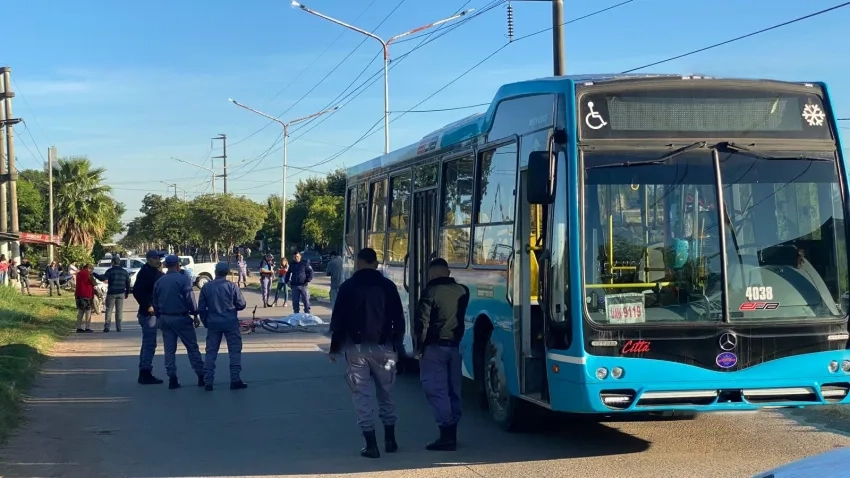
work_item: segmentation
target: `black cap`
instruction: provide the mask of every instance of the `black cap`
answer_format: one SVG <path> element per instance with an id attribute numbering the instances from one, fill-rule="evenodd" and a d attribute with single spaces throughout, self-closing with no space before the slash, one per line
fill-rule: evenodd
<path id="1" fill-rule="evenodd" d="M 377 263 L 377 255 L 375 250 L 371 248 L 364 248 L 359 251 L 357 255 L 358 259 L 368 264 L 373 264 Z"/>

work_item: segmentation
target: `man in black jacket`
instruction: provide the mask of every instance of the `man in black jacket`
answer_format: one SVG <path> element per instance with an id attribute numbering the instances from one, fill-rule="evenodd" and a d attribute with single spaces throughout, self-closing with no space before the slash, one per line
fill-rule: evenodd
<path id="1" fill-rule="evenodd" d="M 335 355 L 344 352 L 347 365 L 346 379 L 352 392 L 359 425 L 366 441 L 366 447 L 361 450 L 361 456 L 375 458 L 380 457 L 373 418 L 372 386 L 374 386 L 379 406 L 379 416 L 384 426 L 385 449 L 387 453 L 394 453 L 398 448 L 395 437 L 396 414 L 392 394 L 396 371 L 395 367 L 398 357 L 393 345 L 401 341 L 405 328 L 403 307 L 396 285 L 379 272 L 376 253 L 372 248 L 364 248 L 357 254 L 357 271 L 341 285 L 333 310 L 330 328 L 332 335 L 329 355 L 331 362 L 335 362 Z"/>
<path id="2" fill-rule="evenodd" d="M 138 383 L 143 385 L 152 384 L 162 384 L 163 380 L 152 375 L 152 362 L 157 346 L 157 321 L 153 306 L 153 296 L 154 286 L 157 280 L 164 275 L 161 268 L 161 261 L 165 254 L 160 251 L 150 250 L 146 255 L 147 263 L 141 268 L 137 274 L 135 283 L 133 287 L 133 295 L 139 306 L 137 317 L 142 330 L 142 340 L 140 358 Z"/>
<path id="3" fill-rule="evenodd" d="M 429 282 L 418 302 L 414 323 L 414 346 L 417 354 L 420 358 L 420 379 L 428 401 L 440 430 L 440 438 L 426 446 L 426 450 L 443 451 L 452 451 L 456 449 L 456 439 L 457 425 L 461 417 L 461 399 L 462 359 L 458 348 L 464 333 L 464 319 L 470 296 L 468 288 L 451 278 L 447 262 L 441 258 L 436 258 L 429 264 Z"/>
<path id="4" fill-rule="evenodd" d="M 300 253 L 296 252 L 293 257 L 293 262 L 289 263 L 289 268 L 283 281 L 290 286 L 292 293 L 292 301 L 294 313 L 299 313 L 300 309 L 300 302 L 303 301 L 305 313 L 309 314 L 311 310 L 309 290 L 308 285 L 313 279 L 313 270 L 308 261 L 302 261 L 302 257 Z"/>

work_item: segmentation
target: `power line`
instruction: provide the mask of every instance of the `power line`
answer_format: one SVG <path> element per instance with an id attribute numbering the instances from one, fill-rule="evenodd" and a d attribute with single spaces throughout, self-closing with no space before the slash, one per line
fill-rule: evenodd
<path id="1" fill-rule="evenodd" d="M 553 27 L 548 28 L 520 37 L 511 42 L 506 43 L 485 57 L 477 63 L 425 98 L 411 108 L 413 110 L 438 94 L 496 55 L 510 45 L 518 41 L 523 40 L 552 29 Z M 373 134 L 377 133 L 380 129 L 372 131 L 383 119 L 383 118 L 370 127 L 368 131 L 357 140 L 345 149 L 313 165 L 314 167 L 322 165 L 334 160 L 346 152 L 351 148 Z M 589 18 L 594 16 L 631 3 L 636 0 L 627 0 L 614 5 L 565 22 L 561 25 L 565 25 Z M 393 122 L 403 117 L 407 113 L 403 113 L 390 121 Z M 299 173 L 294 173 L 293 176 Z"/>
<path id="2" fill-rule="evenodd" d="M 391 70 L 416 50 L 440 38 L 466 23 L 507 1 L 508 0 L 494 0 L 473 15 L 444 29 L 443 25 L 426 34 L 419 35 L 415 38 L 425 37 L 422 41 L 409 51 L 392 61 L 390 68 Z M 366 80 L 344 97 L 342 101 L 349 100 L 342 105 L 342 109 L 353 101 L 379 80 L 382 70 L 377 70 L 370 78 Z M 280 147 L 275 148 L 280 142 L 283 134 L 279 134 L 277 139 L 267 150 L 256 157 L 253 161 L 261 161 L 270 154 L 280 150 Z M 332 112 L 318 120 L 317 124 L 313 125 L 301 134 L 290 140 L 290 144 L 299 139 L 329 119 L 336 112 Z M 309 126 L 315 119 L 306 122 L 301 126 L 292 131 L 297 132 Z M 329 105 L 337 102 L 342 94 L 341 92 Z M 468 1 L 456 11 L 459 12 L 471 2 Z M 346 147 L 340 154 L 352 149 L 352 145 Z M 253 168 L 244 174 L 246 175 L 253 172 Z M 429 40 L 430 36 L 440 33 L 440 34 Z M 344 93 L 354 82 L 342 91 Z"/>
<path id="3" fill-rule="evenodd" d="M 47 139 L 48 143 L 53 143 L 49 137 L 42 126 L 35 113 L 33 109 L 28 102 L 23 92 L 20 87 L 18 82 L 12 81 L 13 84 L 17 92 L 16 96 L 20 96 L 22 100 L 23 100 L 33 119 L 43 135 Z M 37 144 L 33 138 L 34 144 L 38 150 Z"/>
<path id="4" fill-rule="evenodd" d="M 347 55 L 331 70 L 326 74 L 294 103 L 291 105 L 282 113 L 278 117 L 285 115 L 302 101 L 317 88 L 323 83 L 338 69 L 364 44 L 371 38 L 365 36 L 362 41 Z M 373 30 L 374 31 L 386 22 L 406 0 L 401 0 L 384 18 Z M 270 121 L 265 125 L 245 138 L 239 140 L 231 144 L 234 145 L 240 143 L 257 134 L 272 124 L 274 122 Z M 329 46 L 324 52 L 320 54 L 316 61 L 331 47 Z"/>
<path id="5" fill-rule="evenodd" d="M 848 6 L 850 2 L 846 2 L 811 14 L 803 16 L 750 33 L 743 35 L 699 49 L 651 63 L 624 71 L 623 74 L 632 72 L 661 64 L 685 57 L 738 41 L 750 37 L 773 30 L 817 16 Z"/>
<path id="6" fill-rule="evenodd" d="M 717 43 L 676 56 L 668 58 L 624 71 L 620 74 L 625 74 L 685 57 L 732 43 L 736 41 L 750 37 L 804 20 L 810 18 L 850 5 L 850 1 L 845 3 L 782 23 L 721 42 Z M 513 40 L 516 42 L 552 29 L 548 28 Z M 445 110 L 460 109 L 466 109 L 490 104 L 488 103 L 483 103 L 485 104 L 471 105 L 447 109 Z M 412 110 L 408 112 L 431 112 L 432 110 Z M 838 118 L 837 121 L 850 121 L 850 118 Z M 622 3 L 609 8 L 613 8 L 630 2 Z"/>
<path id="7" fill-rule="evenodd" d="M 485 106 L 489 106 L 491 104 L 489 103 L 483 103 L 458 107 L 443 108 L 439 109 L 416 110 L 410 109 L 412 110 L 396 111 L 391 113 L 423 113 L 440 112 L 460 110 L 473 108 Z"/>
<path id="8" fill-rule="evenodd" d="M 442 25 L 426 34 L 420 35 L 416 38 L 425 37 L 420 43 L 410 50 L 392 61 L 390 66 L 391 70 L 413 52 L 427 44 L 441 37 L 480 15 L 505 2 L 507 0 L 495 0 L 474 14 L 446 28 L 446 25 Z M 345 101 L 341 109 L 348 105 L 379 80 L 383 69 L 379 69 L 366 80 L 348 94 L 344 93 L 359 79 L 381 52 L 379 51 L 360 73 L 339 95 L 326 105 L 326 109 L 340 101 Z M 307 130 L 290 140 L 290 144 L 302 137 L 331 118 L 337 112 L 332 112 L 319 118 L 312 119 L 295 128 L 292 133 L 298 132 L 306 128 Z M 256 157 L 252 161 L 263 161 L 269 154 L 279 151 L 280 147 L 274 148 L 280 144 L 282 137 L 282 132 L 267 150 Z M 466 1 L 455 13 L 462 11 L 472 1 Z M 437 33 L 441 33 L 429 41 L 428 39 Z M 311 126 L 317 119 L 318 123 Z M 249 174 L 253 169 L 245 173 Z"/>

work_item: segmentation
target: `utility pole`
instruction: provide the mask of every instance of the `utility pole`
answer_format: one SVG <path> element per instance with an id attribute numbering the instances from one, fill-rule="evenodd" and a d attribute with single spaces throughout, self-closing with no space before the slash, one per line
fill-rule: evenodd
<path id="1" fill-rule="evenodd" d="M 11 226 L 12 234 L 20 235 L 16 182 L 17 180 L 16 159 L 14 140 L 14 125 L 21 120 L 13 119 L 12 106 L 12 99 L 15 95 L 11 90 L 11 68 L 5 67 L 3 70 L 5 93 L 6 133 L 9 179 L 9 198 Z M 12 244 L 11 256 L 14 261 L 20 264 L 20 238 L 18 237 Z"/>
<path id="2" fill-rule="evenodd" d="M 552 0 L 553 43 L 554 76 L 565 76 L 565 71 L 564 32 L 564 27 L 563 12 L 564 4 L 563 0 Z"/>
<path id="3" fill-rule="evenodd" d="M 5 79 L 2 74 L 5 68 L 0 68 L 0 83 L 2 83 L 2 92 L 0 92 L 0 124 L 0 233 L 8 233 L 8 210 L 7 181 L 6 177 L 7 173 L 7 161 L 6 132 L 5 123 L 6 125 L 5 100 L 7 93 Z M 5 239 L 0 242 L 0 254 L 9 254 L 9 243 Z"/>
<path id="4" fill-rule="evenodd" d="M 226 146 L 227 138 L 225 134 L 220 134 L 216 137 L 212 138 L 212 140 L 222 140 L 222 156 L 215 156 L 214 158 L 223 160 L 223 174 L 219 177 L 223 177 L 223 184 L 224 194 L 228 194 L 227 179 L 228 175 L 227 170 L 227 153 Z"/>
<path id="5" fill-rule="evenodd" d="M 54 247 L 52 243 L 54 234 L 54 208 L 53 185 L 53 176 L 54 162 L 57 157 L 57 150 L 55 146 L 48 148 L 48 172 L 49 194 L 49 232 L 51 243 L 48 247 L 48 262 L 53 262 L 54 258 Z"/>
<path id="6" fill-rule="evenodd" d="M 564 0 L 514 0 L 512 1 L 535 2 L 543 1 L 552 3 L 552 29 L 553 51 L 553 64 L 554 76 L 564 76 L 566 66 L 565 62 L 564 39 L 564 20 L 563 18 Z M 509 41 L 513 41 L 514 26 L 513 11 L 509 1 L 508 6 L 508 35 Z"/>

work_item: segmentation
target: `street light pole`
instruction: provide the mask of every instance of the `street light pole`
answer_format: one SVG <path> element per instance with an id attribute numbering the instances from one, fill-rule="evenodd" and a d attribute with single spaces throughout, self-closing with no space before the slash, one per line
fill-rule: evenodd
<path id="1" fill-rule="evenodd" d="M 341 106 L 337 106 L 310 115 L 294 119 L 288 122 L 284 122 L 278 118 L 265 113 L 240 103 L 230 97 L 228 101 L 239 107 L 264 117 L 279 124 L 283 127 L 283 157 L 282 180 L 282 198 L 281 227 L 281 251 L 282 257 L 285 253 L 286 212 L 286 190 L 287 168 L 288 157 L 287 159 L 289 126 L 338 110 Z"/>
<path id="2" fill-rule="evenodd" d="M 203 170 L 209 171 L 211 174 L 211 181 L 212 193 L 215 194 L 215 181 L 216 175 L 214 170 L 197 164 L 174 157 L 171 157 L 171 159 L 180 162 L 190 165 Z"/>
<path id="3" fill-rule="evenodd" d="M 295 0 L 292 0 L 291 5 L 311 14 L 374 39 L 381 43 L 383 54 L 384 94 L 384 129 L 385 143 L 384 154 L 390 153 L 389 140 L 389 84 L 388 80 L 389 58 L 389 45 L 400 38 L 423 31 L 459 18 L 473 11 L 475 9 L 468 9 L 452 16 L 426 25 L 421 26 L 390 38 L 386 41 L 374 34 L 313 10 Z"/>

